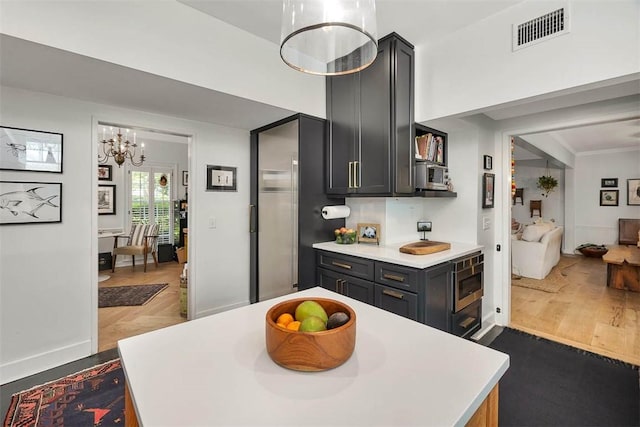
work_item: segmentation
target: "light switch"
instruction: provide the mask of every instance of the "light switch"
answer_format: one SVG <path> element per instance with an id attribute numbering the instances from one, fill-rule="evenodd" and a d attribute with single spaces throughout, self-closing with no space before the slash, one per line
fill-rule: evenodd
<path id="1" fill-rule="evenodd" d="M 209 217 L 209 228 L 214 229 L 216 228 L 216 217 Z"/>
<path id="2" fill-rule="evenodd" d="M 485 216 L 485 217 L 482 218 L 483 230 L 487 230 L 490 229 L 491 225 L 491 221 L 490 218 Z"/>

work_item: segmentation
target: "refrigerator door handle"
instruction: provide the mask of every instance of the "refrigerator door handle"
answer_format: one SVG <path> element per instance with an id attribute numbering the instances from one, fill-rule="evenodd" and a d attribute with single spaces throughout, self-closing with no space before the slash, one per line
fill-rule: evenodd
<path id="1" fill-rule="evenodd" d="M 256 232 L 255 219 L 255 210 L 256 206 L 250 203 L 249 208 L 249 231 L 250 233 L 254 233 Z"/>

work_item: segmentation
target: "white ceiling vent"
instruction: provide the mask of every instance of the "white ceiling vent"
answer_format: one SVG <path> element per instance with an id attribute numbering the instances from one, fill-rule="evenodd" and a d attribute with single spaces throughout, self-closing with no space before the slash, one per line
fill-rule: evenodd
<path id="1" fill-rule="evenodd" d="M 522 23 L 513 25 L 513 51 L 515 51 L 566 33 L 570 31 L 568 7 L 564 7 Z"/>

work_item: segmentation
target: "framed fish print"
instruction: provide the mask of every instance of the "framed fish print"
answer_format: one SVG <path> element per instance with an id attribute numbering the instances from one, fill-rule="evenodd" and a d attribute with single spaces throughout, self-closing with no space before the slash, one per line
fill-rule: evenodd
<path id="1" fill-rule="evenodd" d="M 116 185 L 98 185 L 98 215 L 116 215 Z"/>
<path id="2" fill-rule="evenodd" d="M 63 134 L 59 133 L 0 126 L 0 170 L 28 171 L 39 172 L 62 173 L 63 138 Z"/>
<path id="3" fill-rule="evenodd" d="M 0 225 L 47 223 L 57 223 L 61 222 L 62 196 L 62 183 L 0 181 Z"/>
<path id="4" fill-rule="evenodd" d="M 627 179 L 627 205 L 640 205 L 640 178 L 635 179 Z"/>

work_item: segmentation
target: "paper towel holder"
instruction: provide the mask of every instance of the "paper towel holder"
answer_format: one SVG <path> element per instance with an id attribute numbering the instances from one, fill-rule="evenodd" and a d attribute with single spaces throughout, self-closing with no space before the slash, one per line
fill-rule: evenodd
<path id="1" fill-rule="evenodd" d="M 337 205 L 335 206 L 324 206 L 321 211 L 322 217 L 327 220 L 334 219 L 338 219 L 345 218 L 350 216 L 350 207 L 343 205 Z"/>

